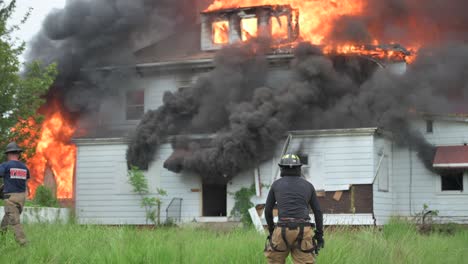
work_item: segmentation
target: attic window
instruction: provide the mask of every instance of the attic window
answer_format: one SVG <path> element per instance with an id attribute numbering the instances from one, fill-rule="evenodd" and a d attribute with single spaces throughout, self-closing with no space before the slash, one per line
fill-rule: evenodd
<path id="1" fill-rule="evenodd" d="M 229 22 L 224 20 L 220 21 L 213 22 L 212 27 L 213 42 L 216 44 L 227 44 L 229 41 Z"/>
<path id="2" fill-rule="evenodd" d="M 144 90 L 136 90 L 132 91 L 128 91 L 126 94 L 126 120 L 139 120 L 143 117 L 144 113 Z"/>
<path id="3" fill-rule="evenodd" d="M 257 36 L 258 32 L 258 20 L 256 17 L 252 17 L 250 18 L 245 18 L 241 20 L 242 37 L 242 41 L 246 41 L 252 38 Z"/>
<path id="4" fill-rule="evenodd" d="M 271 17 L 270 20 L 272 35 L 274 38 L 283 39 L 288 37 L 289 26 L 288 25 L 288 17 L 284 15 L 284 16 Z"/>
<path id="5" fill-rule="evenodd" d="M 441 190 L 444 191 L 463 191 L 464 188 L 463 183 L 463 171 L 448 171 L 440 174 L 441 178 Z"/>

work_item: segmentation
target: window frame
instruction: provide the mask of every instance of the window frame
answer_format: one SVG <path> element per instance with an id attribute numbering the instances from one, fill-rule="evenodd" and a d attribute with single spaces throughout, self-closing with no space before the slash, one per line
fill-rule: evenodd
<path id="1" fill-rule="evenodd" d="M 145 98 L 146 93 L 145 89 L 137 89 L 135 90 L 129 90 L 125 92 L 125 120 L 128 121 L 137 121 L 141 120 L 145 113 Z M 143 104 L 129 104 L 129 96 L 133 93 L 139 93 L 137 92 L 142 92 L 143 94 Z M 129 118 L 129 108 L 136 108 L 138 107 L 142 107 L 143 109 L 142 113 L 140 117 L 135 119 L 136 118 Z"/>
<path id="2" fill-rule="evenodd" d="M 426 121 L 426 133 L 429 134 L 433 134 L 434 132 L 434 121 L 429 119 L 427 120 Z"/>
<path id="3" fill-rule="evenodd" d="M 451 190 L 443 191 L 442 188 L 442 177 L 443 177 L 439 172 L 436 177 L 436 194 L 439 195 L 468 195 L 467 186 L 468 188 L 468 171 L 464 171 L 463 174 L 462 185 L 463 183 L 463 191 L 457 191 Z"/>
<path id="4" fill-rule="evenodd" d="M 384 154 L 383 153 L 382 163 L 378 173 L 380 173 L 384 171 L 382 169 L 386 169 L 386 177 L 383 179 L 381 174 L 378 174 L 377 183 L 377 188 L 379 192 L 390 192 L 390 176 L 391 172 L 390 167 L 391 166 L 390 162 L 390 158 L 388 155 Z M 383 184 L 384 183 L 383 180 L 385 180 L 386 182 L 386 186 L 382 186 L 381 184 L 381 180 Z M 382 165 L 386 165 L 383 168 L 382 167 Z"/>

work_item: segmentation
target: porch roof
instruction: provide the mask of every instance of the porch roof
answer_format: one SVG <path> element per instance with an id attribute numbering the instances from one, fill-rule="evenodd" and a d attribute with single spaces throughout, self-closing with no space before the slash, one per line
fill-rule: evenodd
<path id="1" fill-rule="evenodd" d="M 435 168 L 468 168 L 468 146 L 464 145 L 462 146 L 441 146 L 437 147 L 436 154 L 434 159 L 433 166 Z"/>

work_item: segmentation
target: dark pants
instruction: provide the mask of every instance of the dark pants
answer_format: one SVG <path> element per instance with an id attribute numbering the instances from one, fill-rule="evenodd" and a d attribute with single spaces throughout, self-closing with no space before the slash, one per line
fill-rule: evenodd
<path id="1" fill-rule="evenodd" d="M 5 195 L 10 197 L 4 200 L 4 206 L 5 214 L 2 220 L 1 225 L 1 231 L 6 233 L 8 226 L 11 226 L 14 232 L 16 241 L 22 245 L 26 244 L 27 242 L 22 226 L 20 222 L 20 216 L 23 210 L 24 205 L 26 197 L 25 193 L 10 193 Z"/>

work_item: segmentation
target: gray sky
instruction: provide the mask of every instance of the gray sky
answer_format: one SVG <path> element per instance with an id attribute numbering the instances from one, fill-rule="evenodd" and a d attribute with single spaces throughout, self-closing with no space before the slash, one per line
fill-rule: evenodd
<path id="1" fill-rule="evenodd" d="M 13 35 L 26 43 L 40 30 L 42 23 L 46 16 L 52 9 L 57 8 L 63 8 L 67 0 L 17 0 L 17 6 L 16 11 L 10 22 L 15 24 L 19 23 L 27 12 L 29 8 L 33 8 L 31 14 L 29 18 L 25 24 L 21 26 L 20 30 Z"/>

